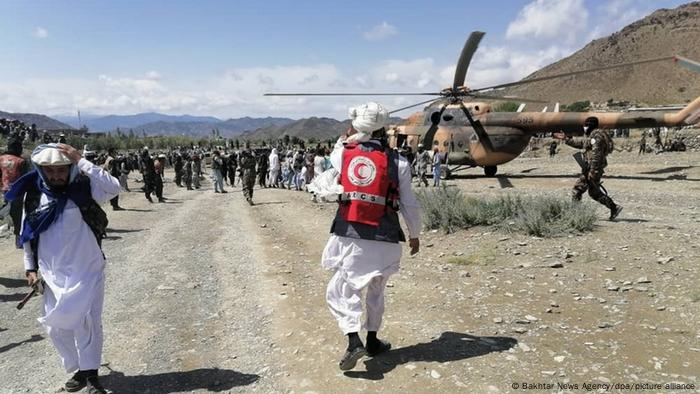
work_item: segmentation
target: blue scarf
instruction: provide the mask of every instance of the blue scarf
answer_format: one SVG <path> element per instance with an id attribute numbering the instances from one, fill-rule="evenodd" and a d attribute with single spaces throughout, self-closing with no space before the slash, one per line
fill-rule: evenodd
<path id="1" fill-rule="evenodd" d="M 25 243 L 37 238 L 55 222 L 62 213 L 69 199 L 81 208 L 87 205 L 92 198 L 89 178 L 83 176 L 77 177 L 64 188 L 52 188 L 46 184 L 39 170 L 34 169 L 16 180 L 5 194 L 5 199 L 11 201 L 24 196 L 29 191 L 35 187 L 49 198 L 49 204 L 25 215 L 22 231 L 16 245 L 21 248 Z"/>

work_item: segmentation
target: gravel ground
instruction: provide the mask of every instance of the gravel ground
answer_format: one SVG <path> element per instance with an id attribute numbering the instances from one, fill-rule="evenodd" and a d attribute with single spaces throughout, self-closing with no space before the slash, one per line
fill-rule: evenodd
<path id="1" fill-rule="evenodd" d="M 105 343 L 102 372 L 105 386 L 118 393 L 159 393 L 221 391 L 270 392 L 279 391 L 277 383 L 279 371 L 270 357 L 274 348 L 269 332 L 271 309 L 264 304 L 263 289 L 260 284 L 260 266 L 253 256 L 248 235 L 235 215 L 243 207 L 236 193 L 216 196 L 209 188 L 198 192 L 188 192 L 167 183 L 165 204 L 149 204 L 140 193 L 123 193 L 120 204 L 129 211 L 113 212 L 108 209 L 111 227 L 103 247 L 108 260 L 104 321 Z M 2 239 L 0 263 L 0 280 L 2 295 L 0 329 L 0 379 L 3 383 L 0 392 L 56 392 L 66 377 L 50 342 L 35 319 L 40 314 L 40 302 L 35 298 L 21 313 L 13 308 L 24 291 L 19 251 L 12 250 L 9 239 Z"/>
<path id="2" fill-rule="evenodd" d="M 698 289 L 700 153 L 690 152 L 643 156 L 625 152 L 612 154 L 604 185 L 625 208 L 619 221 L 611 224 L 603 207 L 596 208 L 601 219 L 592 233 L 548 240 L 478 227 L 448 235 L 437 232 L 423 233 L 421 253 L 411 258 L 406 251 L 401 271 L 390 280 L 386 293 L 387 308 L 381 336 L 393 342 L 391 353 L 360 362 L 353 372 L 341 373 L 336 364 L 346 344 L 325 304 L 324 294 L 329 275 L 318 264 L 335 206 L 312 203 L 308 194 L 283 190 L 256 190 L 256 207 L 245 206 L 238 190 L 226 195 L 178 190 L 167 183 L 168 204 L 148 204 L 140 194 L 125 193 L 123 205 L 140 211 L 110 213 L 112 231 L 104 249 L 109 259 L 105 323 L 105 384 L 116 392 L 250 391 L 304 393 L 366 392 L 449 393 L 520 392 L 524 386 L 536 392 L 604 392 L 607 384 L 663 385 L 647 392 L 668 392 L 667 384 L 693 384 L 687 392 L 698 392 L 700 364 L 700 293 Z M 55 392 L 65 378 L 55 353 L 35 319 L 39 312 L 38 299 L 17 313 L 14 302 L 23 294 L 20 254 L 12 249 L 9 239 L 0 239 L 0 381 L 5 384 L 0 392 Z M 577 169 L 565 147 L 556 158 L 524 157 L 499 168 L 498 178 L 483 178 L 476 168 L 447 183 L 477 197 L 511 193 L 568 195 Z M 628 392 L 619 386 L 610 392 Z"/>

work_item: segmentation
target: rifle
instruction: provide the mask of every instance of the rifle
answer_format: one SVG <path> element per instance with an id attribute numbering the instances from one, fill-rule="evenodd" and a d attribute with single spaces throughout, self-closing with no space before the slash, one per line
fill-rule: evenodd
<path id="1" fill-rule="evenodd" d="M 583 153 L 579 151 L 579 152 L 574 153 L 573 156 L 578 165 L 581 167 L 582 171 L 583 174 L 587 174 L 589 171 L 589 165 L 583 156 Z"/>
<path id="2" fill-rule="evenodd" d="M 37 294 L 44 294 L 44 289 L 45 283 L 43 279 L 39 279 L 32 285 L 32 289 L 20 302 L 17 306 L 16 305 L 17 310 L 21 310 L 30 299 Z"/>
<path id="3" fill-rule="evenodd" d="M 587 161 L 583 158 L 583 153 L 579 151 L 572 155 L 575 160 L 581 168 L 582 172 L 588 180 L 589 187 L 594 187 L 600 189 L 601 193 L 607 196 L 608 194 L 607 190 L 603 187 L 602 182 L 596 182 L 588 177 L 588 174 L 590 170 L 590 167 Z"/>

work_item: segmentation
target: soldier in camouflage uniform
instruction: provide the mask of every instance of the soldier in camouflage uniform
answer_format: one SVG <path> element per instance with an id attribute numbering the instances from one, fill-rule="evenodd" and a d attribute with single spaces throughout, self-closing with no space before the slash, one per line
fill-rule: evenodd
<path id="1" fill-rule="evenodd" d="M 189 190 L 195 190 L 192 188 L 193 168 L 193 162 L 191 156 L 188 154 L 186 154 L 184 159 L 183 180 L 188 191 Z"/>
<path id="2" fill-rule="evenodd" d="M 147 148 L 143 148 L 141 159 L 142 163 L 142 172 L 144 184 L 143 190 L 146 198 L 149 202 L 153 203 L 151 195 L 156 189 L 156 175 L 154 163 Z"/>
<path id="3" fill-rule="evenodd" d="M 622 206 L 615 204 L 601 185 L 601 179 L 607 164 L 606 156 L 613 151 L 613 142 L 611 137 L 603 130 L 598 130 L 598 120 L 594 116 L 585 120 L 583 129 L 585 137 L 575 139 L 571 137 L 567 137 L 562 133 L 555 134 L 556 138 L 564 140 L 567 145 L 584 150 L 584 156 L 587 163 L 587 168 L 583 169 L 582 173 L 574 185 L 572 192 L 572 199 L 575 201 L 580 201 L 583 194 L 587 191 L 590 197 L 610 209 L 610 220 L 614 220 L 622 210 Z"/>
<path id="4" fill-rule="evenodd" d="M 239 167 L 243 169 L 242 182 L 242 190 L 247 202 L 251 205 L 253 205 L 253 190 L 256 178 L 256 160 L 252 153 L 248 150 L 244 150 L 241 154 L 239 161 Z"/>

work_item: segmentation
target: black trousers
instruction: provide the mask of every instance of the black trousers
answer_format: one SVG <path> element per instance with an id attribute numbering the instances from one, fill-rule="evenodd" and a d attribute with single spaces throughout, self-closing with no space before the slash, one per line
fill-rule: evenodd
<path id="1" fill-rule="evenodd" d="M 160 175 L 159 174 L 156 178 L 155 183 L 155 193 L 158 199 L 162 199 L 163 197 L 163 181 Z"/>

